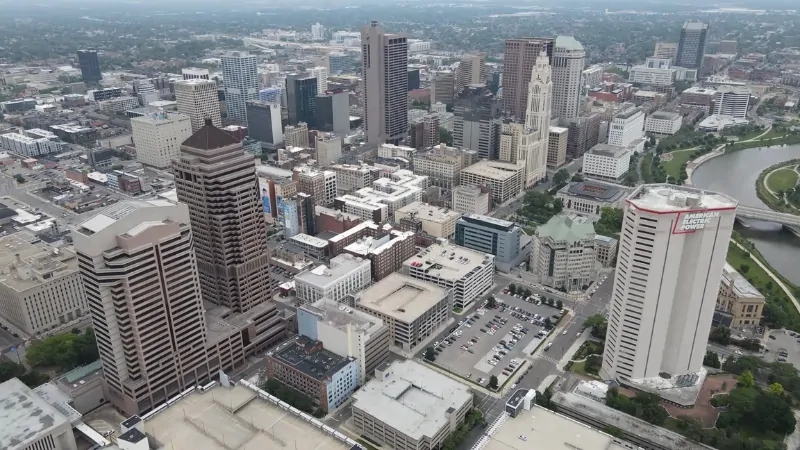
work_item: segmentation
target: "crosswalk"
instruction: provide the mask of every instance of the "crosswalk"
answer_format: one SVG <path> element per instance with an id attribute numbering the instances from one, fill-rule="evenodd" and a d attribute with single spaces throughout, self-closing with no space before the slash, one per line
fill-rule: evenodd
<path id="1" fill-rule="evenodd" d="M 558 366 L 559 360 L 556 359 L 549 356 L 538 354 L 540 355 L 534 355 L 535 358 L 541 359 L 552 363 Z"/>

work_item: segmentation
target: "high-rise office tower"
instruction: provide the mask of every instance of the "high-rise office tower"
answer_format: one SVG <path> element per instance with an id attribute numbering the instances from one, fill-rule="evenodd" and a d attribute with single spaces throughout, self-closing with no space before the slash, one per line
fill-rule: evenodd
<path id="1" fill-rule="evenodd" d="M 95 50 L 79 50 L 77 54 L 83 82 L 88 84 L 92 84 L 96 83 L 102 79 L 101 69 L 99 63 L 98 52 Z"/>
<path id="2" fill-rule="evenodd" d="M 317 22 L 311 26 L 311 34 L 312 40 L 321 41 L 325 39 L 325 27 Z"/>
<path id="3" fill-rule="evenodd" d="M 482 53 L 472 55 L 468 55 L 462 58 L 459 65 L 456 77 L 456 92 L 460 92 L 465 86 L 472 84 L 486 84 L 486 55 Z"/>
<path id="4" fill-rule="evenodd" d="M 246 103 L 248 122 L 248 137 L 264 143 L 273 144 L 280 144 L 284 140 L 282 129 L 280 104 L 276 103 L 257 100 L 251 100 Z"/>
<path id="5" fill-rule="evenodd" d="M 210 119 L 215 126 L 222 127 L 220 106 L 216 81 L 199 78 L 189 78 L 191 79 L 181 80 L 174 82 L 175 97 L 177 104 L 177 108 L 180 113 L 187 115 L 190 119 L 192 132 L 198 131 L 205 123 L 205 119 Z"/>
<path id="6" fill-rule="evenodd" d="M 183 80 L 198 79 L 210 80 L 210 74 L 208 69 L 202 68 L 182 68 L 181 72 Z"/>
<path id="7" fill-rule="evenodd" d="M 480 158 L 485 159 L 499 159 L 500 132 L 502 124 L 500 107 L 494 95 L 483 85 L 470 85 L 465 87 L 456 98 L 454 104 L 453 146 L 477 151 Z"/>
<path id="8" fill-rule="evenodd" d="M 682 28 L 675 59 L 675 65 L 682 67 L 694 69 L 700 69 L 702 65 L 707 38 L 708 28 L 708 24 L 696 21 L 686 21 Z"/>
<path id="9" fill-rule="evenodd" d="M 387 141 L 396 144 L 406 137 L 408 126 L 407 99 L 408 73 L 408 43 L 405 35 L 385 33 L 376 20 L 361 30 L 362 60 L 362 83 L 364 111 L 363 120 L 366 139 L 369 144 L 380 144 Z"/>
<path id="10" fill-rule="evenodd" d="M 280 87 L 276 86 L 272 86 L 260 90 L 258 96 L 258 100 L 271 103 L 276 103 L 280 106 L 282 93 Z"/>
<path id="11" fill-rule="evenodd" d="M 431 104 L 440 103 L 447 105 L 453 104 L 455 92 L 456 76 L 455 72 L 448 70 L 444 70 L 433 73 L 431 81 L 430 91 L 431 95 Z"/>
<path id="12" fill-rule="evenodd" d="M 665 185 L 641 185 L 626 201 L 611 308 L 601 374 L 605 378 L 637 380 L 660 377 L 667 373 L 673 377 L 698 371 L 702 366 L 724 265 L 734 222 L 737 201 L 725 195 L 693 188 Z"/>
<path id="13" fill-rule="evenodd" d="M 269 301 L 271 288 L 269 275 L 269 254 L 266 237 L 267 229 L 252 156 L 245 153 L 242 144 L 231 135 L 215 127 L 210 120 L 182 144 L 180 157 L 174 160 L 173 168 L 178 199 L 189 206 L 192 229 L 197 238 L 195 244 L 201 285 L 204 299 L 230 308 L 237 312 L 244 312 Z"/>
<path id="14" fill-rule="evenodd" d="M 551 38 L 521 38 L 519 39 L 510 39 L 505 41 L 503 74 L 502 75 L 503 100 L 502 109 L 508 114 L 520 120 L 524 120 L 527 106 L 528 83 L 536 60 L 543 50 L 552 58 L 555 40 Z"/>
<path id="15" fill-rule="evenodd" d="M 160 169 L 168 168 L 171 164 L 173 158 L 179 157 L 181 143 L 192 134 L 191 124 L 188 116 L 178 113 L 160 112 L 132 118 L 130 122 L 132 130 L 133 141 L 136 146 L 136 158 L 140 163 Z"/>
<path id="16" fill-rule="evenodd" d="M 345 135 L 350 132 L 349 93 L 344 91 L 339 90 L 322 94 L 318 94 L 315 101 L 315 126 L 316 130 L 333 132 Z"/>
<path id="17" fill-rule="evenodd" d="M 318 66 L 307 69 L 308 74 L 313 77 L 317 79 L 317 95 L 323 95 L 328 89 L 328 69 L 322 66 Z"/>
<path id="18" fill-rule="evenodd" d="M 228 118 L 242 125 L 247 125 L 246 108 L 246 100 L 258 100 L 259 80 L 257 70 L 257 60 L 256 56 L 241 52 L 232 52 L 221 57 L 221 63 L 223 71 L 223 80 L 225 92 L 225 100 L 228 112 Z"/>
<path id="19" fill-rule="evenodd" d="M 289 124 L 296 125 L 302 122 L 314 125 L 315 104 L 318 93 L 317 89 L 318 83 L 317 78 L 311 76 L 306 73 L 301 73 L 297 74 L 288 74 L 286 81 L 287 103 Z"/>
<path id="20" fill-rule="evenodd" d="M 581 79 L 585 64 L 585 51 L 582 45 L 573 36 L 557 36 L 551 60 L 553 81 L 552 117 L 558 117 L 563 124 L 578 116 L 581 90 Z"/>
<path id="21" fill-rule="evenodd" d="M 130 414 L 151 410 L 169 398 L 207 378 L 209 373 L 206 340 L 207 333 L 187 205 L 157 201 L 124 201 L 111 206 L 79 225 L 72 234 L 85 292 L 89 303 L 103 371 L 105 397 L 118 408 Z"/>

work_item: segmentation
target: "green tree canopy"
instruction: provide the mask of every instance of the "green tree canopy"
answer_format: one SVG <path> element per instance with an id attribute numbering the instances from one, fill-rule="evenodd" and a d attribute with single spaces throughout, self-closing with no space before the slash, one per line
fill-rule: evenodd
<path id="1" fill-rule="evenodd" d="M 92 329 L 88 328 L 82 333 L 67 333 L 54 335 L 32 344 L 27 349 L 26 358 L 31 367 L 39 367 L 56 368 L 60 371 L 66 371 L 96 361 L 99 357 L 94 334 Z"/>

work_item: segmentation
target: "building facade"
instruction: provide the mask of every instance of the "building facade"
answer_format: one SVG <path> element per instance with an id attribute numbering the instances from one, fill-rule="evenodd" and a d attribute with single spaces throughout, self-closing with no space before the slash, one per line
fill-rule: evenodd
<path id="1" fill-rule="evenodd" d="M 81 72 L 81 78 L 84 83 L 90 84 L 94 84 L 98 82 L 102 79 L 102 75 L 97 50 L 86 49 L 77 51 L 78 60 Z"/>
<path id="2" fill-rule="evenodd" d="M 246 104 L 248 123 L 248 137 L 264 143 L 276 145 L 282 143 L 284 139 L 281 120 L 281 108 L 280 103 L 272 103 L 259 100 L 248 100 Z"/>
<path id="3" fill-rule="evenodd" d="M 192 126 L 190 117 L 183 114 L 160 112 L 131 119 L 131 124 L 134 144 L 136 145 L 136 158 L 140 163 L 160 169 L 169 168 L 173 160 L 179 156 L 181 144 L 192 135 Z"/>
<path id="4" fill-rule="evenodd" d="M 750 89 L 743 87 L 720 86 L 717 90 L 714 96 L 714 102 L 713 113 L 717 115 L 727 115 L 736 118 L 746 118 L 751 94 Z"/>
<path id="5" fill-rule="evenodd" d="M 178 112 L 188 116 L 191 121 L 192 132 L 199 130 L 205 123 L 205 118 L 210 118 L 215 126 L 222 127 L 220 105 L 217 85 L 215 81 L 201 78 L 194 78 L 177 81 L 174 84 L 175 96 Z"/>
<path id="6" fill-rule="evenodd" d="M 589 151 L 584 154 L 583 173 L 588 177 L 613 182 L 621 180 L 629 170 L 631 153 L 628 148 L 605 144 L 597 144 Z"/>
<path id="7" fill-rule="evenodd" d="M 552 56 L 553 97 L 552 104 L 552 113 L 554 117 L 558 117 L 564 123 L 577 117 L 579 112 L 579 103 L 582 87 L 581 83 L 582 73 L 585 67 L 585 50 L 581 43 L 571 36 L 558 36 L 555 40 Z"/>
<path id="8" fill-rule="evenodd" d="M 505 41 L 504 54 L 504 61 L 502 79 L 503 90 L 502 101 L 502 110 L 518 120 L 524 120 L 527 111 L 528 97 L 528 85 L 533 68 L 539 55 L 544 51 L 549 57 L 553 57 L 555 39 L 549 38 L 521 38 L 519 39 L 509 39 Z"/>
<path id="9" fill-rule="evenodd" d="M 596 256 L 594 228 L 591 221 L 588 217 L 571 214 L 560 214 L 553 217 L 544 225 L 537 228 L 533 240 L 530 262 L 530 270 L 543 285 L 556 289 L 564 289 L 568 292 L 580 291 L 594 280 L 597 274 L 595 268 Z"/>
<path id="10" fill-rule="evenodd" d="M 456 225 L 455 244 L 488 254 L 495 255 L 496 260 L 506 263 L 512 262 L 519 256 L 521 229 L 512 222 L 494 218 L 489 216 L 483 216 L 475 214 L 467 214 L 458 219 Z"/>
<path id="11" fill-rule="evenodd" d="M 708 24 L 695 21 L 687 21 L 683 25 L 675 57 L 675 65 L 693 69 L 700 69 L 702 65 L 707 41 Z"/>
<path id="12" fill-rule="evenodd" d="M 486 186 L 490 186 L 494 203 L 501 204 L 511 199 L 520 193 L 524 187 L 524 167 L 520 165 L 503 162 L 482 160 L 462 170 L 460 176 L 460 185 Z"/>
<path id="13" fill-rule="evenodd" d="M 664 135 L 672 135 L 678 132 L 682 125 L 682 116 L 678 113 L 663 111 L 658 111 L 646 117 L 645 126 L 645 132 Z"/>
<path id="14" fill-rule="evenodd" d="M 567 128 L 551 126 L 549 128 L 549 135 L 547 155 L 547 167 L 556 168 L 564 165 L 566 161 L 568 138 L 569 129 Z"/>
<path id="15" fill-rule="evenodd" d="M 483 85 L 469 85 L 460 91 L 454 102 L 453 141 L 453 147 L 475 150 L 480 158 L 494 160 L 499 158 L 500 135 L 502 123 L 499 105 L 494 95 Z"/>
<path id="16" fill-rule="evenodd" d="M 764 311 L 765 297 L 752 284 L 733 267 L 726 262 L 723 268 L 716 305 L 716 310 L 732 315 L 731 327 L 751 326 L 759 324 Z"/>
<path id="17" fill-rule="evenodd" d="M 311 270 L 298 274 L 295 278 L 295 290 L 298 304 L 306 304 L 315 302 L 323 297 L 338 302 L 348 295 L 359 291 L 371 283 L 371 263 L 369 259 L 361 258 L 348 253 L 342 253 L 331 259 L 329 266 L 321 265 Z"/>
<path id="18" fill-rule="evenodd" d="M 717 193 L 670 185 L 645 185 L 640 187 L 627 199 L 619 248 L 612 303 L 601 373 L 604 378 L 636 380 L 657 377 L 662 373 L 677 375 L 695 372 L 701 368 L 719 290 L 719 285 L 732 231 L 737 203 L 734 199 Z"/>
<path id="19" fill-rule="evenodd" d="M 470 214 L 487 215 L 491 209 L 492 202 L 491 197 L 492 196 L 491 189 L 487 186 L 473 186 L 458 186 L 453 189 L 453 195 L 451 205 L 452 209 L 463 214 Z"/>
<path id="20" fill-rule="evenodd" d="M 239 52 L 232 52 L 221 57 L 221 63 L 223 74 L 225 97 L 228 118 L 242 125 L 247 125 L 246 104 L 247 100 L 258 100 L 259 80 L 257 69 L 257 59 L 255 55 Z"/>
<path id="21" fill-rule="evenodd" d="M 363 28 L 361 32 L 362 62 L 362 86 L 364 110 L 363 119 L 366 141 L 371 144 L 380 144 L 386 142 L 397 143 L 406 137 L 408 125 L 407 103 L 408 93 L 408 44 L 406 36 L 398 34 L 386 34 L 375 20 L 368 26 Z"/>
<path id="22" fill-rule="evenodd" d="M 449 239 L 453 237 L 455 233 L 455 224 L 461 214 L 451 209 L 438 207 L 426 203 L 418 202 L 413 202 L 395 211 L 394 218 L 395 223 L 399 223 L 404 218 L 410 217 L 419 219 L 422 223 L 422 230 L 426 233 L 439 238 Z"/>

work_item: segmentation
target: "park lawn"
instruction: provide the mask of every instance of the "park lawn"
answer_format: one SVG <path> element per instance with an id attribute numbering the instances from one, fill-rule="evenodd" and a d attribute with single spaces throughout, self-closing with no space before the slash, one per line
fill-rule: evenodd
<path id="1" fill-rule="evenodd" d="M 568 370 L 591 378 L 599 379 L 598 375 L 594 374 L 588 373 L 585 368 L 585 361 L 573 363 Z"/>
<path id="2" fill-rule="evenodd" d="M 744 134 L 741 136 L 739 136 L 738 140 L 741 141 L 752 139 L 766 132 L 763 130 L 756 130 Z M 771 129 L 770 132 L 772 131 Z"/>
<path id="3" fill-rule="evenodd" d="M 792 189 L 794 189 L 798 181 L 798 176 L 797 172 L 790 168 L 781 168 L 769 173 L 766 177 L 766 184 L 769 189 L 775 192 L 780 192 Z"/>
<path id="4" fill-rule="evenodd" d="M 767 274 L 754 260 L 750 258 L 749 254 L 742 250 L 733 243 L 729 243 L 729 249 L 727 255 L 727 262 L 736 270 L 748 279 L 758 289 L 764 293 L 768 292 L 765 286 L 773 280 Z M 748 266 L 749 270 L 744 274 L 741 268 L 742 264 Z"/>
<path id="5" fill-rule="evenodd" d="M 771 138 L 778 138 L 782 137 L 787 133 L 784 131 L 779 131 L 775 129 L 777 128 L 771 128 L 764 136 L 759 139 L 759 140 L 764 141 L 768 140 Z"/>
<path id="6" fill-rule="evenodd" d="M 661 162 L 662 166 L 667 174 L 674 179 L 679 179 L 681 174 L 681 166 L 688 162 L 695 150 L 691 149 L 689 150 L 680 150 L 668 153 L 673 156 L 672 160 Z"/>

